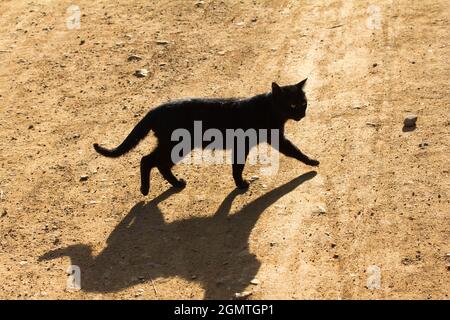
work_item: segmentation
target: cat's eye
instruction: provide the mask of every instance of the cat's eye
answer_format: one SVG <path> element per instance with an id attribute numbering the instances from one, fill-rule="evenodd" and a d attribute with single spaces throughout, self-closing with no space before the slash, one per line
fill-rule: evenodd
<path id="1" fill-rule="evenodd" d="M 295 104 L 291 104 L 290 108 L 291 107 L 293 109 L 297 108 L 296 107 L 296 105 Z"/>

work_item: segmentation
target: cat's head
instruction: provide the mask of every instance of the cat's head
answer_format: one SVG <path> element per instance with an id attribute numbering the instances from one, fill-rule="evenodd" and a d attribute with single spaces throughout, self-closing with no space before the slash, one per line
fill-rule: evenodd
<path id="1" fill-rule="evenodd" d="M 272 94 L 274 101 L 274 105 L 276 112 L 280 114 L 284 119 L 292 119 L 298 121 L 304 117 L 305 117 L 307 105 L 307 100 L 303 88 L 307 80 L 305 79 L 295 85 L 281 86 L 274 82 L 272 84 Z"/>

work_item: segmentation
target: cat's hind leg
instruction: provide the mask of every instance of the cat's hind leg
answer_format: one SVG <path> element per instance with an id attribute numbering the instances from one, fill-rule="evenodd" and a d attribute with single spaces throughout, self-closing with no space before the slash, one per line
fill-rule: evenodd
<path id="1" fill-rule="evenodd" d="M 171 151 L 173 148 L 173 144 L 168 144 L 160 143 L 158 147 L 159 155 L 156 166 L 163 177 L 168 182 L 173 186 L 177 188 L 185 188 L 186 184 L 185 180 L 179 179 L 172 173 L 171 169 L 175 164 L 171 156 Z"/>
<path id="2" fill-rule="evenodd" d="M 158 169 L 163 177 L 173 186 L 177 188 L 183 188 L 187 185 L 186 184 L 185 180 L 176 178 L 172 172 L 171 170 L 171 166 L 166 164 L 160 164 L 159 166 L 158 164 Z"/>
<path id="3" fill-rule="evenodd" d="M 150 186 L 150 173 L 152 168 L 156 166 L 157 162 L 157 155 L 156 151 L 153 151 L 153 152 L 146 156 L 142 157 L 140 164 L 141 178 L 141 192 L 144 196 L 148 195 Z"/>

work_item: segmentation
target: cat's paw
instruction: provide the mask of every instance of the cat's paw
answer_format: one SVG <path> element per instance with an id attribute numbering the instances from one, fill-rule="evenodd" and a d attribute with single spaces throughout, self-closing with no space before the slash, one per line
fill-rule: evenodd
<path id="1" fill-rule="evenodd" d="M 186 185 L 186 181 L 183 179 L 179 179 L 173 186 L 177 188 L 183 189 L 183 187 L 184 189 Z"/>
<path id="2" fill-rule="evenodd" d="M 241 180 L 243 181 L 237 182 L 236 183 L 237 188 L 242 189 L 247 189 L 249 187 L 250 183 L 246 180 Z"/>
<path id="3" fill-rule="evenodd" d="M 143 195 L 146 196 L 148 195 L 149 191 L 149 186 L 147 186 L 141 185 L 141 186 L 140 190 Z"/>
<path id="4" fill-rule="evenodd" d="M 321 163 L 317 160 L 311 159 L 307 159 L 309 160 L 305 161 L 305 165 L 306 164 L 310 166 L 317 166 Z"/>

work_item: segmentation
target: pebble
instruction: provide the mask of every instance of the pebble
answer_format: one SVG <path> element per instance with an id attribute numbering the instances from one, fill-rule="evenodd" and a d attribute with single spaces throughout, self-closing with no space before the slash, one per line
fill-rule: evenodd
<path id="1" fill-rule="evenodd" d="M 134 296 L 137 297 L 141 296 L 144 292 L 144 289 L 138 289 Z"/>
<path id="2" fill-rule="evenodd" d="M 414 127 L 416 126 L 416 122 L 418 117 L 415 115 L 409 115 L 405 117 L 404 122 L 404 126 L 409 128 Z"/>
<path id="3" fill-rule="evenodd" d="M 1 215 L 2 218 L 6 216 L 7 215 L 7 211 L 8 210 L 4 209 Z"/>
<path id="4" fill-rule="evenodd" d="M 252 292 L 248 291 L 246 291 L 239 293 L 235 293 L 234 296 L 235 299 L 246 299 L 252 295 Z"/>
<path id="5" fill-rule="evenodd" d="M 251 177 L 250 180 L 251 181 L 255 181 L 259 179 L 259 178 L 260 177 L 255 175 Z"/>
<path id="6" fill-rule="evenodd" d="M 419 147 L 423 149 L 427 147 L 428 146 L 430 145 L 426 142 L 423 142 L 419 144 Z"/>
<path id="7" fill-rule="evenodd" d="M 88 175 L 84 175 L 80 176 L 80 181 L 87 181 L 89 177 Z"/>
<path id="8" fill-rule="evenodd" d="M 156 44 L 161 45 L 165 45 L 169 44 L 169 41 L 165 40 L 156 40 Z"/>
<path id="9" fill-rule="evenodd" d="M 142 60 L 142 57 L 141 57 L 137 55 L 131 54 L 133 55 L 129 55 L 128 57 L 128 61 L 138 61 Z"/>
<path id="10" fill-rule="evenodd" d="M 148 74 L 148 70 L 146 69 L 139 69 L 141 70 L 136 70 L 134 74 L 135 76 L 139 78 L 146 77 Z"/>
<path id="11" fill-rule="evenodd" d="M 255 285 L 259 285 L 260 283 L 261 282 L 257 279 L 255 278 L 251 280 L 250 283 L 250 284 Z"/>
<path id="12" fill-rule="evenodd" d="M 80 45 L 83 45 L 85 42 L 85 40 L 81 40 L 80 43 Z"/>
<path id="13" fill-rule="evenodd" d="M 314 211 L 314 213 L 319 214 L 324 214 L 326 213 L 326 209 L 322 206 L 319 205 Z"/>
<path id="14" fill-rule="evenodd" d="M 27 264 L 29 263 L 26 261 L 21 261 L 18 263 L 22 266 L 26 265 Z"/>

